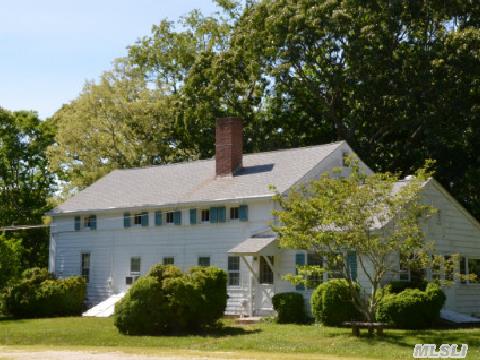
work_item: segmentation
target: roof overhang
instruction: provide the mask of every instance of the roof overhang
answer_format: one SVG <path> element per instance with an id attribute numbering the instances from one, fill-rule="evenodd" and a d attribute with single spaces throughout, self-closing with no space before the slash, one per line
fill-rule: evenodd
<path id="1" fill-rule="evenodd" d="M 253 256 L 261 254 L 271 254 L 275 253 L 278 249 L 278 239 L 275 237 L 256 237 L 254 238 L 249 238 L 240 243 L 233 248 L 228 251 L 228 254 L 234 255 L 245 256 Z"/>

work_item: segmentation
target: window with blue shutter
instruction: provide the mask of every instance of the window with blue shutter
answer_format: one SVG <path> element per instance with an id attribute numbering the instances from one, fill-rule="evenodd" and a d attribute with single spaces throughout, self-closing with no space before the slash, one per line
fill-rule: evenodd
<path id="1" fill-rule="evenodd" d="M 226 222 L 226 207 L 219 207 L 217 208 L 218 214 L 218 221 L 219 223 L 223 223 Z"/>
<path id="2" fill-rule="evenodd" d="M 190 224 L 196 224 L 197 209 L 196 208 L 192 208 L 191 210 L 190 208 Z"/>
<path id="3" fill-rule="evenodd" d="M 218 221 L 218 208 L 216 207 L 211 207 L 210 210 L 210 223 L 217 223 Z"/>
<path id="4" fill-rule="evenodd" d="M 81 217 L 79 216 L 75 216 L 74 219 L 74 230 L 76 231 L 80 231 L 81 227 Z"/>
<path id="5" fill-rule="evenodd" d="M 243 222 L 244 222 L 248 221 L 248 206 L 246 205 L 240 205 L 239 208 L 239 220 Z"/>
<path id="6" fill-rule="evenodd" d="M 356 281 L 357 277 L 357 259 L 356 252 L 354 251 L 348 251 L 347 254 L 347 264 L 350 272 L 351 278 L 351 280 Z"/>
<path id="7" fill-rule="evenodd" d="M 296 266 L 304 266 L 305 264 L 305 255 L 302 251 L 302 253 L 297 253 L 296 256 Z M 304 291 L 305 289 L 305 288 L 304 284 L 297 284 L 296 286 L 296 290 L 299 291 Z M 296 273 L 298 273 L 298 269 L 296 269 Z"/>
<path id="8" fill-rule="evenodd" d="M 149 224 L 149 213 L 147 212 L 143 212 L 141 215 L 141 225 L 144 226 L 148 226 Z"/>
<path id="9" fill-rule="evenodd" d="M 97 228 L 97 216 L 95 215 L 91 215 L 89 221 L 89 225 L 91 230 L 96 230 Z"/>
<path id="10" fill-rule="evenodd" d="M 181 223 L 181 211 L 175 211 L 174 214 L 174 224 L 176 225 L 180 225 Z"/>
<path id="11" fill-rule="evenodd" d="M 126 212 L 128 213 L 124 213 L 124 227 L 127 228 L 131 226 L 131 218 L 130 213 Z"/>
<path id="12" fill-rule="evenodd" d="M 162 224 L 162 215 L 161 211 L 156 211 L 155 214 L 155 225 L 157 225 L 157 226 Z"/>

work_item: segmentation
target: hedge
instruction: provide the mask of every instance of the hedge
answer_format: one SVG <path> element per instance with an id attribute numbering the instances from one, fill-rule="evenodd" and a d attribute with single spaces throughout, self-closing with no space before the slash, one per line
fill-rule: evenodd
<path id="1" fill-rule="evenodd" d="M 420 329 L 430 327 L 439 320 L 441 308 L 442 308 L 446 298 L 444 293 L 438 284 L 433 283 L 427 284 L 426 291 L 415 289 L 407 289 L 397 294 L 387 292 L 379 304 L 376 315 L 377 320 L 400 328 L 415 329 Z"/>
<path id="2" fill-rule="evenodd" d="M 346 321 L 359 319 L 360 316 L 353 303 L 348 282 L 344 279 L 333 279 L 319 285 L 314 291 L 311 298 L 312 308 L 312 312 L 316 320 L 326 325 L 333 326 L 341 325 L 342 322 Z M 359 291 L 359 286 L 355 283 L 356 291 Z"/>
<path id="3" fill-rule="evenodd" d="M 78 276 L 61 279 L 57 279 L 45 269 L 37 268 L 32 268 L 24 271 L 19 281 L 6 288 L 3 295 L 4 307 L 5 312 L 10 315 L 17 318 L 30 318 L 81 315 L 84 307 L 84 302 L 86 291 L 86 284 L 83 278 Z"/>
<path id="4" fill-rule="evenodd" d="M 115 325 L 121 333 L 132 335 L 154 335 L 196 331 L 204 327 L 216 324 L 223 314 L 227 301 L 227 276 L 223 270 L 211 267 L 197 267 L 184 274 L 176 267 L 172 265 L 155 265 L 146 276 L 140 277 L 132 286 L 123 299 L 116 304 L 115 311 Z"/>
<path id="5" fill-rule="evenodd" d="M 305 305 L 303 295 L 298 293 L 292 292 L 287 292 L 285 293 L 278 293 L 273 296 L 272 301 L 273 306 L 274 310 L 278 312 L 277 322 L 285 324 L 290 323 L 296 323 L 301 324 L 306 322 L 307 318 L 305 309 Z"/>

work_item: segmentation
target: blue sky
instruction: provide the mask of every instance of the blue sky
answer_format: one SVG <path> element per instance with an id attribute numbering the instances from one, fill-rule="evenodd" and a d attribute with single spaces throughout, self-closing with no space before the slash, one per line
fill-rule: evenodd
<path id="1" fill-rule="evenodd" d="M 10 110 L 37 110 L 42 120 L 50 116 L 65 103 L 75 98 L 80 92 L 86 79 L 97 79 L 101 72 L 110 68 L 113 60 L 126 54 L 125 46 L 133 43 L 138 37 L 149 34 L 152 25 L 164 18 L 174 20 L 195 8 L 200 9 L 205 14 L 209 14 L 217 10 L 211 0 L 56 0 L 2 0 L 0 4 L 0 106 Z"/>

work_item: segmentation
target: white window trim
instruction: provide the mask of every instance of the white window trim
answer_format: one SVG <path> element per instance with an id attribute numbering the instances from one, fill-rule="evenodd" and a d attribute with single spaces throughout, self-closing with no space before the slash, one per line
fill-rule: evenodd
<path id="1" fill-rule="evenodd" d="M 130 276 L 134 276 L 141 275 L 142 265 L 142 260 L 141 256 L 131 256 L 130 259 L 130 264 L 129 274 Z M 138 272 L 132 272 L 132 259 L 133 259 L 136 258 L 140 259 L 140 271 Z"/>

